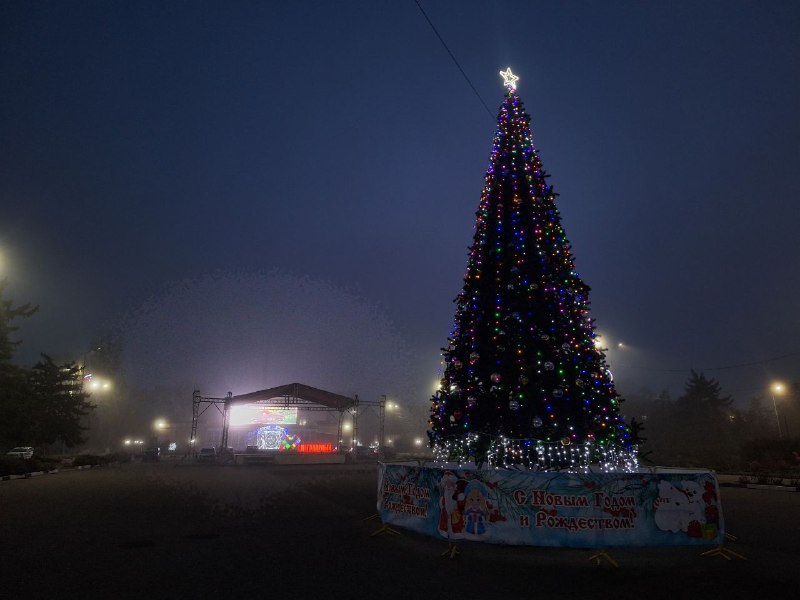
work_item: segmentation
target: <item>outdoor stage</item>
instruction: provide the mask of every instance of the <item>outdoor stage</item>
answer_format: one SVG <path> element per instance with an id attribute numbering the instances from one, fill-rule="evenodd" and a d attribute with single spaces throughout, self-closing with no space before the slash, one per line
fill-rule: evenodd
<path id="1" fill-rule="evenodd" d="M 370 446 L 384 446 L 385 396 L 379 401 L 360 401 L 357 395 L 352 398 L 298 383 L 293 383 L 237 396 L 207 397 L 195 390 L 192 403 L 192 424 L 188 454 L 195 457 L 198 450 L 197 435 L 200 418 L 212 406 L 222 418 L 218 448 L 229 455 L 233 454 L 235 464 L 273 463 L 278 464 L 338 464 L 346 462 L 345 450 L 358 451 L 368 446 L 359 441 L 361 436 L 374 441 Z M 359 428 L 359 420 L 371 412 L 378 423 L 366 422 L 373 427 Z M 216 430 L 205 429 L 204 439 L 216 439 Z"/>

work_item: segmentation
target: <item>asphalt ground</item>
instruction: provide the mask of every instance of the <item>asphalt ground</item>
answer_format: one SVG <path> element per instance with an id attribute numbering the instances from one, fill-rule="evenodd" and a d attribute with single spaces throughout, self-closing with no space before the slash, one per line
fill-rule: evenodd
<path id="1" fill-rule="evenodd" d="M 592 551 L 462 543 L 457 558 L 441 558 L 447 542 L 407 531 L 399 535 L 372 535 L 381 523 L 365 519 L 376 512 L 377 470 L 374 463 L 316 466 L 250 466 L 187 465 L 167 462 L 156 464 L 135 463 L 0 482 L 0 598 L 274 599 L 425 598 L 584 598 L 601 596 L 615 599 L 798 598 L 800 588 L 800 493 L 722 487 L 721 500 L 728 530 L 739 538 L 726 546 L 748 560 L 699 556 L 706 547 L 626 548 L 609 551 L 620 567 L 588 559 Z"/>

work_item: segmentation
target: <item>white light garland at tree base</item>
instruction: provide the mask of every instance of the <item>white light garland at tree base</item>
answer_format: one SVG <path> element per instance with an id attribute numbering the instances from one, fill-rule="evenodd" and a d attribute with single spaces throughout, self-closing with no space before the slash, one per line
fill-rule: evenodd
<path id="1" fill-rule="evenodd" d="M 639 471 L 638 450 L 635 446 L 629 449 L 618 446 L 604 446 L 591 441 L 580 444 L 565 445 L 560 442 L 545 442 L 533 439 L 513 439 L 502 436 L 486 440 L 476 433 L 462 437 L 447 439 L 433 445 L 434 463 L 441 466 L 457 464 L 460 466 L 482 462 L 476 459 L 476 448 L 486 447 L 484 466 L 497 469 L 525 470 L 539 472 L 561 471 L 570 472 L 622 472 L 633 473 Z"/>

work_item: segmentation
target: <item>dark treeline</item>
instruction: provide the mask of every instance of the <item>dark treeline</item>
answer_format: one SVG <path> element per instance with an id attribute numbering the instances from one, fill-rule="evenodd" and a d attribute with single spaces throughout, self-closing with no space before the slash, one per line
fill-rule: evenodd
<path id="1" fill-rule="evenodd" d="M 718 381 L 703 374 L 691 371 L 682 394 L 674 400 L 666 390 L 657 395 L 645 392 L 628 396 L 624 405 L 624 412 L 644 426 L 640 436 L 645 440 L 641 447 L 642 464 L 754 471 L 800 468 L 800 390 L 797 383 L 787 389 L 778 402 L 777 417 L 772 397 L 757 396 L 750 399 L 745 407 L 735 405 L 732 397 L 724 393 Z"/>
<path id="2" fill-rule="evenodd" d="M 28 369 L 12 363 L 14 352 L 20 341 L 12 339 L 18 327 L 17 320 L 29 317 L 35 313 L 38 308 L 29 304 L 14 306 L 13 302 L 4 296 L 8 281 L 2 280 L 0 284 L 0 416 L 0 447 L 7 448 L 20 445 L 40 447 L 56 445 L 66 448 L 78 447 L 85 442 L 85 431 L 84 418 L 92 411 L 93 406 L 83 389 L 81 368 L 74 363 L 57 364 L 46 354 L 41 354 L 41 360 Z"/>

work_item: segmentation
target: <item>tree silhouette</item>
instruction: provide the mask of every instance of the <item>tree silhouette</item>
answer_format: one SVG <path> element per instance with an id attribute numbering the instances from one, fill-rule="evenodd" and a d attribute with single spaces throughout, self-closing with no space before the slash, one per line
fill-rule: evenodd
<path id="1" fill-rule="evenodd" d="M 29 435 L 33 444 L 49 445 L 61 440 L 67 447 L 79 446 L 85 442 L 83 433 L 86 429 L 81 420 L 95 407 L 88 399 L 88 394 L 82 390 L 81 370 L 75 363 L 55 364 L 47 354 L 42 354 L 42 358 L 30 371 L 30 380 L 32 395 L 30 399 L 30 409 L 33 418 Z"/>
<path id="2" fill-rule="evenodd" d="M 84 441 L 81 420 L 93 407 L 82 390 L 80 369 L 73 363 L 57 365 L 46 355 L 30 370 L 11 363 L 15 348 L 20 344 L 20 340 L 12 340 L 11 336 L 19 328 L 13 321 L 33 315 L 38 308 L 29 304 L 15 307 L 10 299 L 4 298 L 8 282 L 4 279 L 0 284 L 0 416 L 0 446 L 30 445 L 48 445 L 60 440 L 68 447 L 79 445 Z"/>
<path id="3" fill-rule="evenodd" d="M 725 465 L 735 461 L 738 453 L 736 414 L 732 406 L 733 402 L 732 396 L 723 396 L 719 381 L 692 370 L 683 393 L 675 402 L 675 415 L 677 427 L 673 428 L 671 441 L 673 452 L 691 466 Z"/>
<path id="4" fill-rule="evenodd" d="M 33 306 L 29 303 L 21 306 L 14 307 L 12 300 L 4 298 L 5 293 L 8 283 L 7 278 L 0 281 L 0 368 L 7 368 L 10 362 L 13 357 L 15 348 L 21 343 L 21 340 L 12 341 L 11 337 L 14 332 L 18 330 L 18 326 L 12 324 L 16 319 L 30 317 L 38 310 L 38 306 Z"/>

